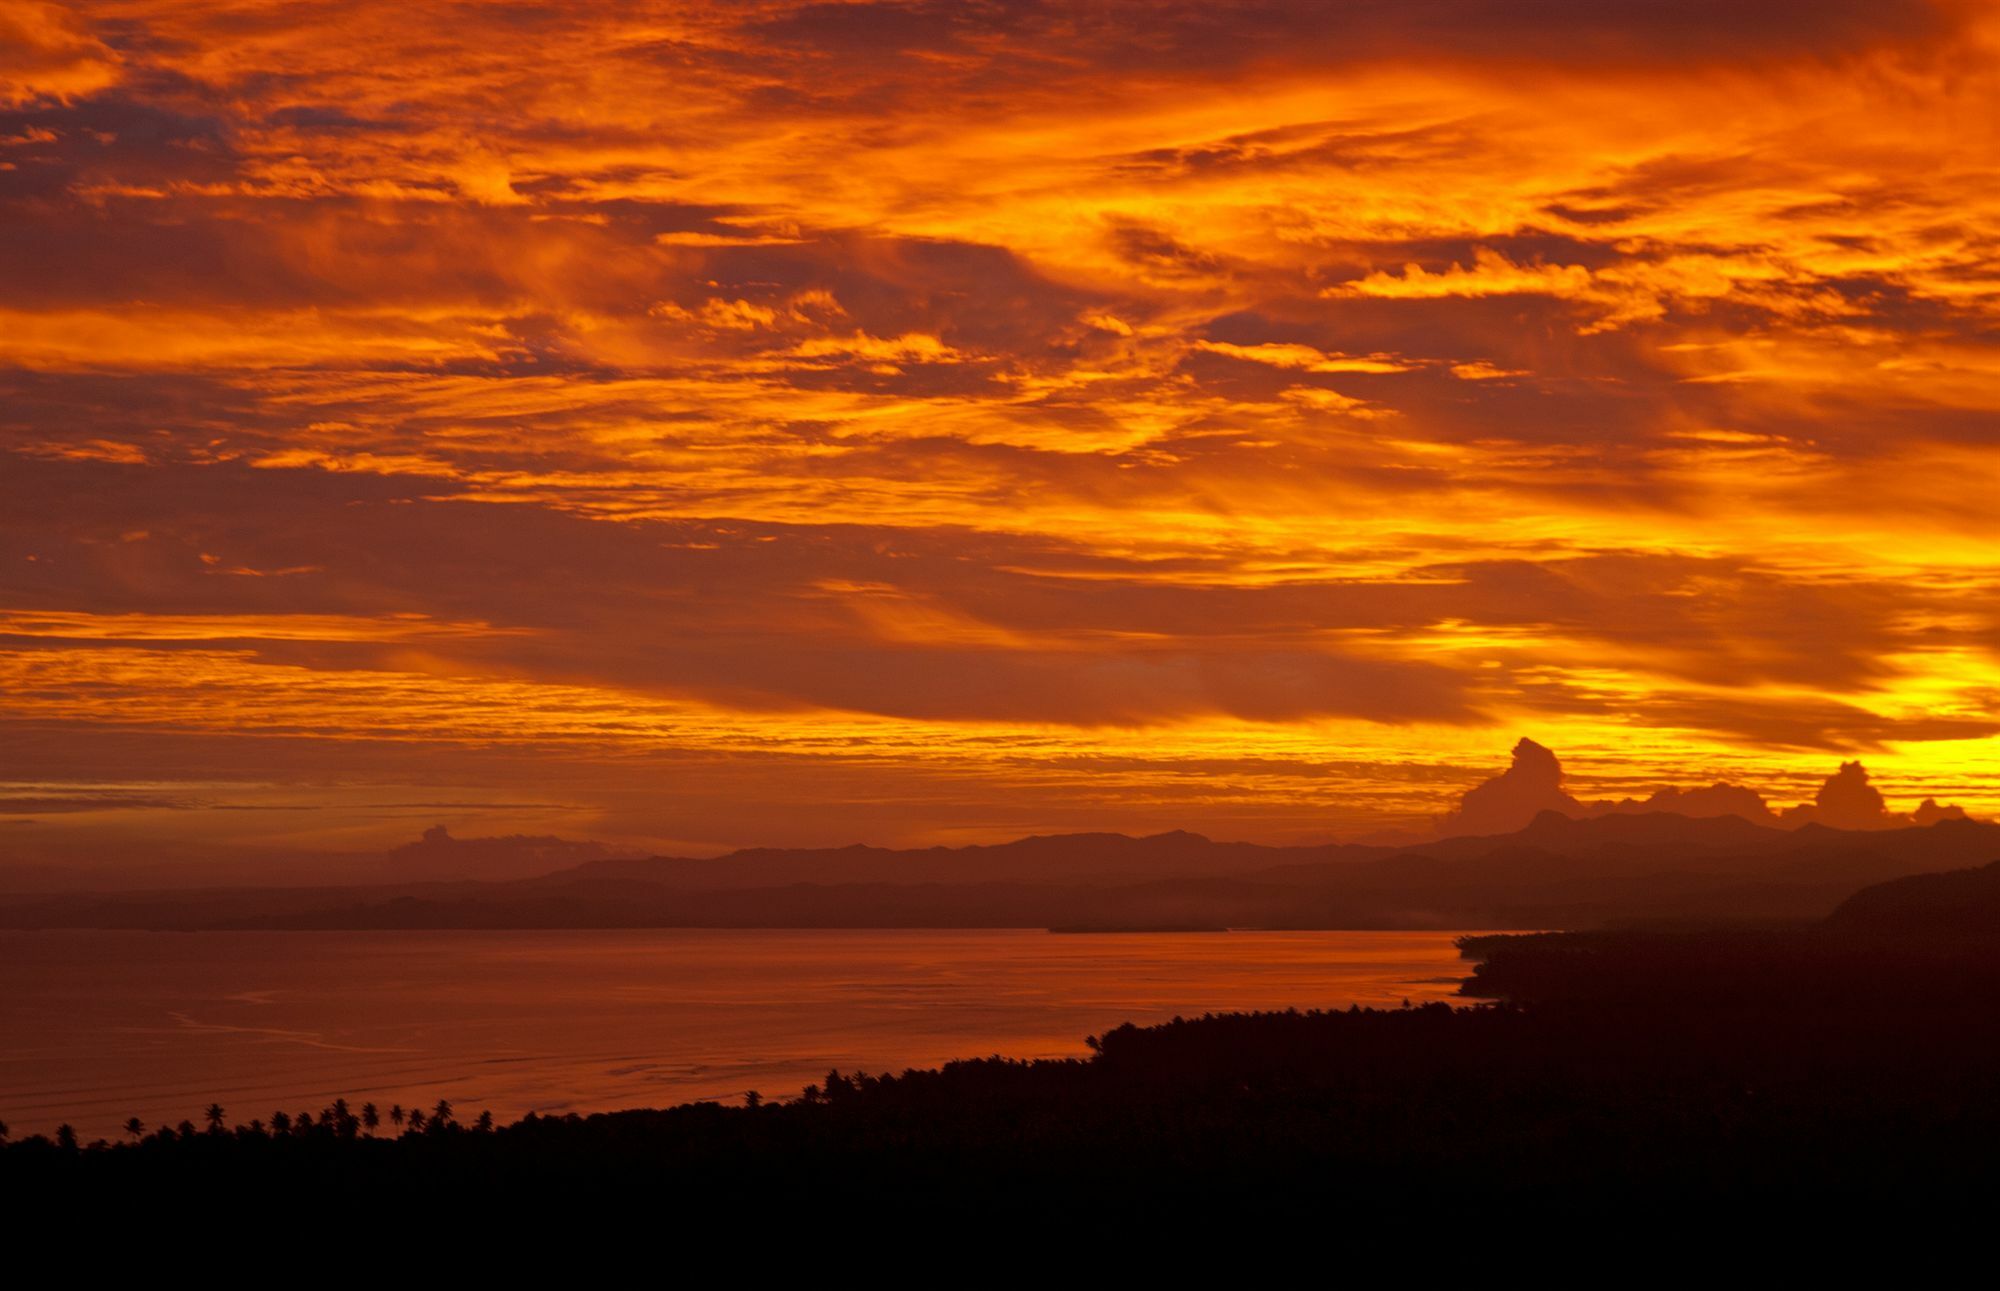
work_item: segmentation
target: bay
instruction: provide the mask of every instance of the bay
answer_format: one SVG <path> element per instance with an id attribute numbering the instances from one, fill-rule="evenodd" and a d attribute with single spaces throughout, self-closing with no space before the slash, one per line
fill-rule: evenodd
<path id="1" fill-rule="evenodd" d="M 175 1124 L 220 1101 L 233 1121 L 320 1109 L 333 1099 L 426 1108 L 447 1097 L 465 1119 L 487 1108 L 498 1118 L 744 1097 L 790 1098 L 832 1069 L 887 1072 L 994 1054 L 1023 1058 L 1085 1055 L 1084 1038 L 1129 1021 L 1142 1024 L 1212 1011 L 1395 1005 L 1450 998 L 1467 970 L 1447 932 L 1049 933 L 1037 930 L 676 930 L 199 933 L 47 932 L 0 934 L 0 1114 L 17 1137 L 71 1123 L 84 1139 L 118 1136 L 127 1117 Z"/>

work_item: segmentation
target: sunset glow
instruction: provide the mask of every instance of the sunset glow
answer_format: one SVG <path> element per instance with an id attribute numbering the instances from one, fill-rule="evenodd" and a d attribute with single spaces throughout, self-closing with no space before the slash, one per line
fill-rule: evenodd
<path id="1" fill-rule="evenodd" d="M 0 860 L 77 864 L 223 848 L 382 848 L 437 822 L 699 853 L 752 844 L 958 843 L 1089 828 L 1296 842 L 1423 826 L 1500 765 L 1520 735 L 1559 751 L 1580 797 L 1733 780 L 1790 805 L 1856 757 L 1899 812 L 1928 796 L 2000 815 L 2000 10 L 1972 0 L 1457 3 L 1201 3 L 455 4 L 0 2 Z"/>

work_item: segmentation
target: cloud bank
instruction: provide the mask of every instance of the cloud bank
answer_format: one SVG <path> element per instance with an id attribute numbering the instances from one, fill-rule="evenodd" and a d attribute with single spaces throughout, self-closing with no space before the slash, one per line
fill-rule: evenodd
<path id="1" fill-rule="evenodd" d="M 1189 829 L 1279 841 L 1423 825 L 1520 729 L 1564 749 L 1576 786 L 1537 772 L 1474 804 L 1638 799 L 1737 810 L 1749 791 L 1836 819 L 1880 819 L 1854 786 L 1814 798 L 1826 765 L 1860 758 L 1900 792 L 2000 810 L 1999 449 L 2000 16 L 1977 3 L 1343 3 L 1336 20 L 1282 3 L 436 4 L 9 3 L 0 6 L 0 780 L 65 808 L 9 835 L 63 854 L 401 837 L 376 802 L 446 797 L 510 804 L 464 826 L 495 837 L 575 828 L 645 848 L 977 840 L 1072 828 Z M 116 807 L 126 800 L 319 805 L 313 814 Z"/>

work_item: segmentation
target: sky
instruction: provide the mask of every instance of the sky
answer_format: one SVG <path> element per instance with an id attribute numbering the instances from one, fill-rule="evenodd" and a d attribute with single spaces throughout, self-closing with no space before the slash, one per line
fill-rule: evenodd
<path id="1" fill-rule="evenodd" d="M 943 2 L 534 5 L 283 1 L 0 3 L 0 860 L 81 865 L 259 850 L 382 848 L 442 822 L 461 835 L 528 832 L 701 853 L 747 844 L 957 843 L 1073 829 L 1185 829 L 1270 842 L 1425 827 L 1529 738 L 1560 753 L 1570 793 L 1594 801 L 1727 780 L 1794 804 L 1855 759 L 1899 813 L 1927 797 L 2000 812 L 2000 5 L 1902 0 L 1345 0 L 1320 4 Z"/>

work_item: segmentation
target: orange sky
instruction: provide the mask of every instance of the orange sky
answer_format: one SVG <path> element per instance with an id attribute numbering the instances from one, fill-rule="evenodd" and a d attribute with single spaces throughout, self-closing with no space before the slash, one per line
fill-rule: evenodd
<path id="1" fill-rule="evenodd" d="M 1048 829 L 1181 827 L 1272 841 L 1346 836 L 1430 819 L 1526 734 L 1558 750 L 1586 797 L 1730 778 L 1792 803 L 1845 757 L 1861 756 L 1899 811 L 1929 794 L 2000 812 L 2000 5 L 1889 0 L 1342 0 L 1323 4 L 747 3 L 542 6 L 254 0 L 0 4 L 0 823 L 0 859 L 92 858 L 235 847 L 380 847 L 442 819 L 458 833 L 547 832 L 694 851 L 754 842 L 967 842 Z"/>

